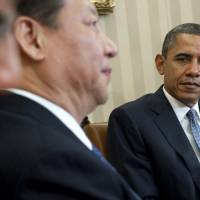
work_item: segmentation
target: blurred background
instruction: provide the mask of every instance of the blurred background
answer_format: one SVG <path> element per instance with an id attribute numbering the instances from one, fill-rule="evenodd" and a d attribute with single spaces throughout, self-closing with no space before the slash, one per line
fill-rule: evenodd
<path id="1" fill-rule="evenodd" d="M 113 41 L 117 44 L 119 51 L 118 55 L 111 63 L 113 68 L 112 79 L 110 86 L 110 95 L 106 104 L 97 108 L 88 118 L 93 122 L 104 122 L 108 121 L 109 113 L 116 107 L 124 103 L 135 99 L 147 93 L 154 92 L 162 83 L 162 77 L 157 72 L 154 63 L 154 59 L 157 53 L 161 52 L 162 43 L 167 32 L 175 26 L 181 23 L 191 22 L 200 23 L 200 0 L 116 0 L 116 6 L 113 13 L 111 14 L 100 17 L 100 26 Z"/>

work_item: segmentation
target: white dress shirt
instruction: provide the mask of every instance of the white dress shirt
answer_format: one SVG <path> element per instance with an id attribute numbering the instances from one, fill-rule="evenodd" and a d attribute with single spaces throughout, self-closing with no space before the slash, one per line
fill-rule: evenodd
<path id="1" fill-rule="evenodd" d="M 86 135 L 83 130 L 70 113 L 66 112 L 64 109 L 57 105 L 42 97 L 27 91 L 19 89 L 10 89 L 8 90 L 16 94 L 23 96 L 36 102 L 47 109 L 49 111 L 61 121 L 66 127 L 70 129 L 75 136 L 87 147 L 91 150 L 92 150 L 92 145 L 90 141 Z"/>
<path id="2" fill-rule="evenodd" d="M 186 115 L 187 113 L 190 109 L 191 108 L 187 106 L 182 103 L 173 97 L 166 91 L 164 87 L 163 86 L 163 91 L 165 95 L 172 107 L 183 129 L 194 151 L 200 163 L 200 150 L 199 150 L 194 138 L 191 131 L 189 120 Z M 198 122 L 200 126 L 200 114 L 199 110 L 198 101 L 192 108 L 197 111 L 198 117 Z"/>

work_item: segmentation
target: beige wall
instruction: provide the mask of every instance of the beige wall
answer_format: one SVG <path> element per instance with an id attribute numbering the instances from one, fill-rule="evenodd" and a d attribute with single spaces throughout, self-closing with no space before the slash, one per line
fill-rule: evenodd
<path id="1" fill-rule="evenodd" d="M 128 101 L 130 101 L 146 93 L 155 91 L 162 84 L 162 77 L 159 76 L 154 65 L 154 56 L 161 51 L 161 46 L 165 35 L 170 29 L 178 24 L 188 22 L 193 22 L 200 23 L 200 0 L 116 0 L 116 7 L 113 14 L 103 17 L 101 17 L 100 22 L 101 27 L 107 34 L 111 38 L 115 41 L 119 49 L 119 54 L 112 62 L 113 69 L 112 80 L 110 87 L 110 98 L 106 104 L 97 108 L 90 116 L 91 121 L 98 122 L 107 121 L 110 113 L 114 108 Z"/>

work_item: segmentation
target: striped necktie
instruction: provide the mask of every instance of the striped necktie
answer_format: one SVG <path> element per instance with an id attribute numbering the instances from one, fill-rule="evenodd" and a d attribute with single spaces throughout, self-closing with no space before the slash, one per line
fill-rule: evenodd
<path id="1" fill-rule="evenodd" d="M 190 122 L 191 131 L 195 140 L 196 143 L 199 149 L 200 149 L 200 127 L 197 120 L 198 119 L 198 115 L 196 111 L 194 109 L 190 109 L 186 115 L 188 118 Z"/>

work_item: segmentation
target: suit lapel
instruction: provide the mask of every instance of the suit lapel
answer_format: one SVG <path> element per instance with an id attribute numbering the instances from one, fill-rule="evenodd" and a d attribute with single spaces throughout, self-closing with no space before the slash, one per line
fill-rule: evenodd
<path id="1" fill-rule="evenodd" d="M 79 141 L 75 135 L 53 114 L 44 107 L 34 101 L 22 96 L 8 92 L 0 91 L 0 111 L 8 112 L 13 113 L 13 112 L 23 116 L 24 117 L 29 117 L 34 119 L 38 121 L 41 127 L 44 126 L 48 127 L 49 129 L 53 129 L 57 131 L 58 133 L 66 135 L 67 131 L 67 135 L 71 137 L 76 138 L 77 141 Z"/>
<path id="2" fill-rule="evenodd" d="M 190 172 L 193 179 L 196 184 L 197 187 L 200 191 L 200 164 L 194 152 L 192 147 L 185 134 L 173 110 L 171 106 L 164 95 L 164 94 L 161 88 L 155 93 L 153 103 L 157 102 L 152 107 L 154 111 L 158 114 L 156 118 L 155 117 L 155 122 L 157 125 L 161 130 L 164 136 L 168 142 L 177 153 L 178 154 L 182 157 L 186 166 Z"/>

